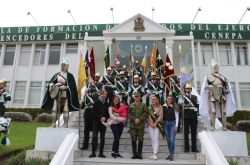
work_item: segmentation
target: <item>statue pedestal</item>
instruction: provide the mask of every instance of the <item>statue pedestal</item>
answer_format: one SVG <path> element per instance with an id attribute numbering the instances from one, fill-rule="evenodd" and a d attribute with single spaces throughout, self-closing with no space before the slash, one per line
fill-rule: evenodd
<path id="1" fill-rule="evenodd" d="M 48 151 L 52 151 L 56 152 L 59 148 L 63 141 L 67 135 L 73 132 L 77 134 L 78 134 L 78 129 L 66 128 L 37 128 L 36 134 L 35 149 L 36 150 Z"/>
<path id="2" fill-rule="evenodd" d="M 213 138 L 217 145 L 220 149 L 224 156 L 248 156 L 247 142 L 246 138 L 246 134 L 245 132 L 233 131 L 217 131 L 213 132 L 209 132 Z"/>

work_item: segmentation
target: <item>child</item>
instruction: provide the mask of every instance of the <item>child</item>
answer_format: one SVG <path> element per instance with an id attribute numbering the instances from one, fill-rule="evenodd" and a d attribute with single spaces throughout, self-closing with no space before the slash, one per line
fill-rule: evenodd
<path id="1" fill-rule="evenodd" d="M 126 121 L 127 119 L 128 104 L 124 101 L 121 101 L 120 104 L 120 108 L 118 109 L 114 107 L 112 107 L 112 110 L 115 112 L 120 114 L 120 117 L 116 117 L 120 120 Z M 111 119 L 108 123 L 104 122 L 101 123 L 107 127 L 113 124 L 114 121 L 112 120 Z"/>

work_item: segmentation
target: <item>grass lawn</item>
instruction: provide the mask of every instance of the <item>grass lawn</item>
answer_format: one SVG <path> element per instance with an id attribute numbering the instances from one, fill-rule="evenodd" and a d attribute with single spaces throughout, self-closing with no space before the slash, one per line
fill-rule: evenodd
<path id="1" fill-rule="evenodd" d="M 8 137 L 10 140 L 10 144 L 9 146 L 5 146 L 1 144 L 0 145 L 0 158 L 5 155 L 9 153 L 12 153 L 16 151 L 21 150 L 24 148 L 31 147 L 29 146 L 34 146 L 35 144 L 36 128 L 41 127 L 48 127 L 52 124 L 48 123 L 38 123 L 20 122 L 13 122 L 15 121 L 11 122 L 10 131 L 8 135 Z M 4 137 L 2 133 L 0 139 L 1 141 L 3 137 Z"/>
<path id="2" fill-rule="evenodd" d="M 250 133 L 247 133 L 247 139 L 248 151 L 248 155 L 250 155 Z"/>

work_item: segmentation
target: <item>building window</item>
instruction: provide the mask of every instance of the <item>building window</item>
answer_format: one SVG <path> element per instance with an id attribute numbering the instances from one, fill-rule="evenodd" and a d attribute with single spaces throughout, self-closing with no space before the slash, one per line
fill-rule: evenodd
<path id="1" fill-rule="evenodd" d="M 15 54 L 15 50 L 16 46 L 7 46 L 6 49 L 5 54 L 4 61 L 3 65 L 13 65 L 14 58 Z"/>
<path id="2" fill-rule="evenodd" d="M 51 45 L 50 47 L 49 62 L 48 64 L 51 65 L 55 64 L 59 64 L 60 57 L 61 45 Z"/>
<path id="3" fill-rule="evenodd" d="M 46 45 L 36 45 L 34 60 L 34 65 L 43 65 L 44 63 L 46 51 Z"/>
<path id="4" fill-rule="evenodd" d="M 214 57 L 213 54 L 213 45 L 211 44 L 201 44 L 202 61 L 203 66 L 204 65 L 208 65 Z"/>
<path id="5" fill-rule="evenodd" d="M 234 96 L 236 104 L 237 103 L 236 100 L 236 95 L 235 86 L 235 82 L 230 82 L 231 88 L 233 94 Z"/>
<path id="6" fill-rule="evenodd" d="M 30 87 L 29 100 L 28 104 L 31 105 L 39 105 L 40 103 L 40 98 L 41 90 L 42 82 L 31 82 Z"/>
<path id="7" fill-rule="evenodd" d="M 9 92 L 10 85 L 10 81 L 6 81 L 6 84 L 4 89 L 8 90 Z"/>
<path id="8" fill-rule="evenodd" d="M 24 104 L 25 97 L 26 85 L 27 82 L 25 81 L 17 81 L 16 83 L 14 95 L 13 104 L 18 105 Z"/>
<path id="9" fill-rule="evenodd" d="M 31 50 L 31 45 L 22 45 L 21 50 L 19 61 L 19 65 L 23 65 L 25 66 L 29 65 Z"/>
<path id="10" fill-rule="evenodd" d="M 232 65 L 232 61 L 231 52 L 230 44 L 220 44 L 218 45 L 219 51 L 220 65 Z"/>
<path id="11" fill-rule="evenodd" d="M 247 51 L 247 45 L 236 45 L 236 51 L 237 65 L 249 65 L 249 63 Z"/>
<path id="12" fill-rule="evenodd" d="M 239 83 L 240 93 L 239 91 L 240 95 L 240 100 L 242 109 L 250 109 L 250 104 L 249 100 L 250 96 L 250 83 Z"/>
<path id="13" fill-rule="evenodd" d="M 66 54 L 76 54 L 78 51 L 78 44 L 67 44 L 66 49 Z"/>

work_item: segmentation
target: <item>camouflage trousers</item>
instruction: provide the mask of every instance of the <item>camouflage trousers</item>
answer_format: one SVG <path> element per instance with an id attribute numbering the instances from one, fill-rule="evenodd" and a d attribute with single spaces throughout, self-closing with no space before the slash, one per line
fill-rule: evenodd
<path id="1" fill-rule="evenodd" d="M 130 128 L 130 134 L 132 141 L 135 141 L 136 142 L 138 138 L 138 141 L 143 141 L 144 140 L 144 136 L 145 130 L 144 132 L 144 127 L 142 128 Z"/>

